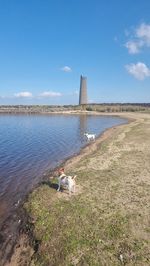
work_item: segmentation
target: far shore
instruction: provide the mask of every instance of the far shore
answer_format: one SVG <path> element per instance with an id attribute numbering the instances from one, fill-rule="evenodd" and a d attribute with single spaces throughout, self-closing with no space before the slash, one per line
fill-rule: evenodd
<path id="1" fill-rule="evenodd" d="M 28 218 L 26 222 L 29 227 L 28 233 L 22 233 L 19 238 L 12 257 L 6 266 L 20 266 L 19 261 L 30 263 L 32 260 L 32 265 L 85 265 L 111 265 L 137 265 L 144 266 L 149 264 L 150 260 L 148 253 L 149 240 L 148 233 L 148 214 L 149 210 L 148 205 L 149 196 L 148 191 L 149 182 L 148 173 L 150 170 L 149 160 L 150 142 L 149 138 L 150 122 L 150 114 L 144 113 L 131 112 L 103 113 L 87 111 L 82 113 L 97 115 L 117 116 L 128 119 L 128 124 L 119 125 L 106 130 L 97 140 L 81 150 L 80 154 L 69 159 L 63 164 L 66 173 L 73 174 L 77 174 L 77 192 L 69 198 L 67 191 L 56 193 L 57 182 L 54 178 L 55 172 L 47 175 L 45 181 L 31 193 L 24 205 Z M 78 114 L 83 112 L 76 111 L 60 112 L 62 114 Z M 37 248 L 33 245 L 37 240 Z M 65 232 L 62 225 L 65 224 Z"/>
<path id="2" fill-rule="evenodd" d="M 68 114 L 85 113 L 85 112 L 90 114 L 91 113 L 95 112 L 104 113 L 110 113 L 131 112 L 146 112 L 150 113 L 150 103 L 106 103 L 96 104 L 90 103 L 92 104 L 78 105 L 0 105 L 0 114 L 5 114 L 3 113 L 10 114 L 51 114 L 55 113 L 62 114 Z"/>

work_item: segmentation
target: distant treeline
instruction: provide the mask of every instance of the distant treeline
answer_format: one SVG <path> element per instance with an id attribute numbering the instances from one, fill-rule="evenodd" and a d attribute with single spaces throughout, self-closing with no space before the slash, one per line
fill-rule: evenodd
<path id="1" fill-rule="evenodd" d="M 150 103 L 105 103 L 99 104 L 91 103 L 93 104 L 81 105 L 65 105 L 61 106 L 57 105 L 1 105 L 0 108 L 0 112 L 3 113 L 47 113 L 56 112 L 75 111 L 88 111 L 107 112 L 150 112 Z"/>
<path id="2" fill-rule="evenodd" d="M 86 110 L 90 111 L 105 112 L 150 112 L 150 103 L 113 103 L 107 104 L 109 103 L 104 103 L 102 104 L 91 104 L 86 107 Z"/>

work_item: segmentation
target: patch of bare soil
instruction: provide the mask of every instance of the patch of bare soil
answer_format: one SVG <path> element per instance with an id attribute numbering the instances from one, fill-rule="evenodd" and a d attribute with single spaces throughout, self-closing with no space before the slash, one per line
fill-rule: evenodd
<path id="1" fill-rule="evenodd" d="M 34 249 L 30 246 L 28 236 L 24 234 L 23 233 L 19 239 L 18 243 L 15 248 L 15 252 L 12 257 L 10 261 L 9 261 L 4 265 L 9 266 L 17 266 L 15 265 L 21 266 L 30 265 L 32 255 L 34 254 Z"/>

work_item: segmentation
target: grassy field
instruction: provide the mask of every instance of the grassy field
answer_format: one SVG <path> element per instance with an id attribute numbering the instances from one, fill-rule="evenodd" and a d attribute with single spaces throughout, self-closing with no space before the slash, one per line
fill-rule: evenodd
<path id="1" fill-rule="evenodd" d="M 67 191 L 59 192 L 56 191 L 57 183 L 56 179 L 45 183 L 33 191 L 25 205 L 27 211 L 34 223 L 34 227 L 33 232 L 35 240 L 34 244 L 37 249 L 30 260 L 30 264 L 25 265 L 40 266 L 72 266 L 77 265 L 104 266 L 130 265 L 143 266 L 150 265 L 150 210 L 149 206 L 150 200 L 150 114 L 127 113 L 126 116 L 136 120 L 129 123 L 110 130 L 112 131 L 103 141 L 97 140 L 97 149 L 90 146 L 83 156 L 78 160 L 67 162 L 66 169 L 67 174 L 77 174 L 77 186 L 75 195 L 69 196 Z"/>

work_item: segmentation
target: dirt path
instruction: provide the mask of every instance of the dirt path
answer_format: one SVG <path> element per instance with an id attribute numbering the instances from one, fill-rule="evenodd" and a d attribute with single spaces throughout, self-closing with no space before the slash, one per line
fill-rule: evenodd
<path id="1" fill-rule="evenodd" d="M 77 174 L 77 189 L 75 195 L 69 196 L 67 191 L 56 193 L 56 180 L 43 184 L 32 193 L 25 205 L 26 209 L 35 223 L 33 232 L 35 241 L 36 252 L 24 246 L 18 247 L 9 265 L 55 266 L 86 265 L 96 266 L 103 265 L 109 266 L 126 265 L 132 265 L 141 266 L 150 265 L 150 219 L 150 210 L 149 206 L 150 200 L 150 114 L 145 114 L 130 113 L 125 116 L 135 120 L 131 123 L 108 130 L 96 143 L 85 148 L 80 155 L 66 162 L 65 167 L 68 174 Z"/>

